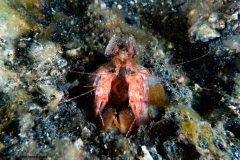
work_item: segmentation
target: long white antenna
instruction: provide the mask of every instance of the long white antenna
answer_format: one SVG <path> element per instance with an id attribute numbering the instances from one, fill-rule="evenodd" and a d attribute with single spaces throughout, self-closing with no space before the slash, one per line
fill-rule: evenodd
<path id="1" fill-rule="evenodd" d="M 126 135 L 127 138 L 129 134 L 130 133 L 134 123 L 135 123 L 136 119 L 134 117 L 134 120 L 131 125 Z"/>

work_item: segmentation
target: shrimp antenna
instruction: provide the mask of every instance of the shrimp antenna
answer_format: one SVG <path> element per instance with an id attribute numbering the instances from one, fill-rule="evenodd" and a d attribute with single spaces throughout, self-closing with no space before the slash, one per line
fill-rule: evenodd
<path id="1" fill-rule="evenodd" d="M 77 73 L 82 74 L 95 75 L 96 75 L 96 73 L 92 73 L 82 72 L 77 71 L 67 70 L 67 72 Z"/>
<path id="2" fill-rule="evenodd" d="M 191 62 L 195 61 L 204 57 L 210 54 L 210 52 L 207 53 L 197 58 L 192 59 L 188 61 L 182 62 L 177 64 L 164 66 L 165 67 L 176 66 L 185 64 Z M 147 68 L 149 69 L 153 69 L 164 68 L 162 67 L 159 67 L 155 68 Z"/>
<path id="3" fill-rule="evenodd" d="M 129 128 L 127 133 L 126 136 L 127 138 L 130 133 L 134 123 L 135 123 L 136 119 L 135 117 L 134 120 Z"/>
<path id="4" fill-rule="evenodd" d="M 197 90 L 198 89 L 207 90 L 211 90 L 213 89 L 199 87 L 193 86 L 181 85 L 183 84 L 169 82 L 165 80 L 164 80 L 161 78 L 157 77 L 156 79 L 158 79 L 160 81 L 174 85 L 177 85 L 183 87 L 187 87 Z"/>
<path id="5" fill-rule="evenodd" d="M 60 104 L 64 103 L 69 102 L 80 97 L 92 92 L 96 89 L 95 88 L 91 90 L 90 90 L 87 92 L 75 97 L 69 99 L 65 101 L 58 103 Z"/>
<path id="6" fill-rule="evenodd" d="M 105 126 L 104 123 L 102 116 L 99 110 L 98 114 L 99 113 L 101 121 L 102 121 L 103 126 Z"/>

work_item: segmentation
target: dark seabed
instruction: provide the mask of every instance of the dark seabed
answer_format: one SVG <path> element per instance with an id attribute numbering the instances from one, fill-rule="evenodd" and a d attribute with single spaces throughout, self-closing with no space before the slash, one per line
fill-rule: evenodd
<path id="1" fill-rule="evenodd" d="M 187 1 L 179 0 L 135 0 L 127 1 L 97 0 L 93 1 L 69 0 L 58 1 L 54 0 L 16 0 L 12 1 L 0 0 L 0 159 L 77 159 L 137 159 L 156 160 L 167 159 L 172 160 L 187 159 L 240 159 L 240 25 L 240 2 L 223 0 L 191 0 Z M 101 118 L 94 115 L 94 91 L 78 98 L 71 100 L 72 98 L 85 93 L 93 89 L 93 82 L 96 75 L 83 73 L 94 73 L 101 64 L 110 62 L 113 55 L 106 56 L 104 52 L 110 40 L 115 33 L 119 38 L 118 44 L 121 50 L 125 50 L 128 45 L 127 41 L 129 36 L 133 34 L 140 49 L 139 55 L 133 56 L 136 63 L 148 69 L 155 79 L 159 80 L 165 92 L 166 101 L 160 103 L 165 105 L 148 111 L 152 116 L 157 114 L 155 118 L 139 127 L 134 126 L 127 136 L 116 127 L 105 131 L 101 129 Z M 105 113 L 114 107 L 119 114 L 112 113 L 116 123 L 125 124 L 128 120 L 120 122 L 121 105 L 113 100 L 106 105 Z M 160 93 L 160 88 L 155 87 L 155 91 L 151 90 L 149 96 L 153 98 L 156 93 Z M 126 103 L 127 114 L 132 112 Z M 165 97 L 156 95 L 158 101 Z M 152 105 L 161 105 L 157 102 Z M 127 116 L 123 114 L 123 120 Z"/>

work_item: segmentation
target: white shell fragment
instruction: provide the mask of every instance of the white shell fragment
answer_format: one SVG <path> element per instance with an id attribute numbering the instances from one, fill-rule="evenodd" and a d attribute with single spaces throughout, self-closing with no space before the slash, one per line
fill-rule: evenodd
<path id="1" fill-rule="evenodd" d="M 195 25 L 191 27 L 189 31 L 190 39 L 194 42 L 199 40 L 203 42 L 208 42 L 209 40 L 217 38 L 221 36 L 221 34 L 217 31 L 206 24 L 201 24 L 203 25 Z"/>
<path id="2" fill-rule="evenodd" d="M 143 160 L 153 160 L 152 156 L 150 154 L 145 145 L 141 146 L 141 148 L 142 150 L 144 155 Z"/>
<path id="3" fill-rule="evenodd" d="M 208 22 L 213 23 L 217 22 L 219 19 L 219 18 L 218 14 L 214 13 L 213 13 L 209 16 L 208 21 Z"/>

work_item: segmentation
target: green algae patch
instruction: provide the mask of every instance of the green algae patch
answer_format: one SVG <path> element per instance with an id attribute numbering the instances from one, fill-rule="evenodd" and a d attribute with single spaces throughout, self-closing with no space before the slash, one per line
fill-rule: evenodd
<path id="1" fill-rule="evenodd" d="M 31 29 L 31 24 L 29 24 L 28 20 L 23 13 L 21 13 L 14 9 L 10 7 L 7 3 L 2 0 L 0 2 L 0 16 L 1 14 L 0 21 L 0 25 L 2 28 L 0 32 L 0 35 L 6 37 L 13 39 L 27 31 Z"/>
<path id="2" fill-rule="evenodd" d="M 213 149 L 213 143 L 212 145 L 213 139 L 213 134 L 211 130 L 210 124 L 202 122 L 198 122 L 193 120 L 188 120 L 183 122 L 182 127 L 183 131 L 187 138 L 194 142 L 192 143 L 196 143 L 200 140 L 204 140 L 208 142 L 209 142 L 209 144 L 208 146 Z"/>
<path id="3" fill-rule="evenodd" d="M 212 127 L 210 123 L 201 119 L 201 118 L 193 109 L 189 109 L 185 110 L 187 109 L 183 107 L 180 109 L 182 109 L 181 114 L 183 114 L 185 118 L 183 119 L 185 119 L 181 124 L 182 132 L 185 137 L 188 141 L 188 143 L 190 143 L 194 145 L 197 151 L 198 151 L 202 158 L 204 158 L 211 159 L 215 157 L 221 158 L 219 157 L 225 157 L 227 160 L 229 157 L 229 155 L 221 150 L 222 149 L 218 147 L 217 140 L 220 136 L 222 138 L 226 138 L 224 134 L 224 129 L 219 130 L 219 127 Z M 222 124 L 217 124 L 220 125 Z"/>
<path id="4" fill-rule="evenodd" d="M 96 5 L 92 4 L 89 8 L 89 12 L 90 16 L 94 22 L 95 25 L 97 26 L 95 30 L 98 32 L 101 31 L 105 34 L 111 38 L 112 34 L 114 33 L 120 36 L 122 36 L 122 39 L 127 39 L 129 35 L 130 34 L 134 35 L 137 41 L 140 48 L 141 53 L 139 54 L 141 55 L 143 50 L 144 50 L 151 40 L 151 36 L 148 32 L 147 28 L 145 27 L 140 27 L 135 24 L 128 24 L 125 19 L 124 15 L 122 11 L 118 9 L 113 7 L 113 8 L 100 7 Z M 104 48 L 104 46 L 99 46 L 101 47 L 97 48 L 103 52 L 102 47 Z"/>

